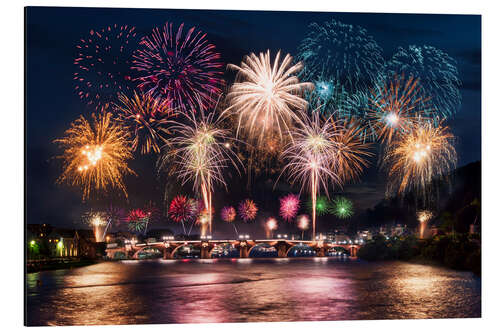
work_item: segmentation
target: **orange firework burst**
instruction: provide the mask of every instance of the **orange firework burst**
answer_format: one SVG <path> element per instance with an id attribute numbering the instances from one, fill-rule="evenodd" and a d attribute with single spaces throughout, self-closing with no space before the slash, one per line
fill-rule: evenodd
<path id="1" fill-rule="evenodd" d="M 453 145 L 454 137 L 447 127 L 441 123 L 435 126 L 431 123 L 423 123 L 412 131 L 388 147 L 388 150 L 383 160 L 383 165 L 387 168 L 389 177 L 388 190 L 389 193 L 394 192 L 403 193 L 412 188 L 416 188 L 425 191 L 426 185 L 435 177 L 442 176 L 451 170 L 456 164 L 457 158 L 455 149 Z"/>
<path id="2" fill-rule="evenodd" d="M 101 113 L 97 116 L 93 114 L 93 123 L 88 122 L 82 115 L 72 123 L 70 128 L 65 133 L 65 137 L 53 141 L 65 150 L 61 157 L 64 161 L 63 172 L 56 182 L 61 183 L 68 183 L 73 186 L 80 186 L 83 191 L 83 199 L 89 198 L 92 191 L 107 191 L 110 187 L 120 189 L 127 197 L 127 193 L 123 178 L 124 174 L 135 174 L 127 165 L 127 160 L 132 157 L 129 134 L 126 128 L 112 119 L 112 113 Z"/>
<path id="3" fill-rule="evenodd" d="M 423 96 L 418 80 L 411 76 L 407 79 L 403 76 L 400 77 L 396 76 L 393 79 L 380 85 L 373 91 L 370 100 L 371 108 L 368 113 L 368 117 L 378 138 L 384 143 L 390 143 L 396 135 L 403 135 L 411 131 L 418 123 L 421 118 L 432 113 L 429 103 L 430 99 Z"/>
<path id="4" fill-rule="evenodd" d="M 130 129 L 133 134 L 132 147 L 134 151 L 140 148 L 141 153 L 145 154 L 150 152 L 159 153 L 161 144 L 166 142 L 165 135 L 169 133 L 166 127 L 169 117 L 174 113 L 170 106 L 170 102 L 166 100 L 162 100 L 151 97 L 153 95 L 134 92 L 134 96 L 130 98 L 124 94 L 118 94 L 119 103 L 114 105 L 114 109 L 118 114 L 119 120 L 125 123 Z"/>
<path id="5" fill-rule="evenodd" d="M 294 111 L 306 108 L 309 103 L 299 95 L 306 89 L 313 89 L 314 85 L 310 83 L 301 83 L 295 74 L 303 68 L 300 62 L 293 65 L 292 58 L 288 53 L 280 62 L 280 51 L 272 62 L 269 49 L 266 53 L 261 53 L 257 56 L 253 53 L 246 57 L 240 66 L 231 64 L 227 67 L 238 71 L 236 81 L 232 86 L 228 96 L 231 106 L 225 111 L 234 115 L 237 119 L 237 134 L 241 131 L 250 139 L 256 141 L 260 146 L 268 136 L 276 134 L 281 138 L 284 133 L 288 133 L 289 128 L 297 117 Z"/>
<path id="6" fill-rule="evenodd" d="M 336 144 L 335 157 L 333 162 L 334 168 L 343 182 L 358 180 L 364 169 L 369 166 L 368 159 L 374 154 L 369 151 L 371 144 L 364 141 L 363 139 L 364 127 L 360 126 L 356 120 L 352 119 L 348 120 L 333 121 L 336 134 L 332 139 Z"/>

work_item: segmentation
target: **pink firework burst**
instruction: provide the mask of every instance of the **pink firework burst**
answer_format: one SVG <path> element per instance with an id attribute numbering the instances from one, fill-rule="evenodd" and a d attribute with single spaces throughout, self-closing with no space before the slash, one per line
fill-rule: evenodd
<path id="1" fill-rule="evenodd" d="M 255 219 L 256 215 L 257 215 L 258 209 L 257 205 L 251 200 L 250 199 L 246 199 L 239 204 L 238 211 L 241 218 L 246 222 Z"/>
<path id="2" fill-rule="evenodd" d="M 300 200 L 298 196 L 294 194 L 290 194 L 286 196 L 281 198 L 280 199 L 280 215 L 285 221 L 290 222 L 296 216 L 298 211 L 300 207 Z"/>
<path id="3" fill-rule="evenodd" d="M 228 222 L 233 222 L 236 216 L 236 211 L 234 207 L 230 206 L 226 206 L 222 208 L 221 213 L 221 217 L 223 221 Z"/>
<path id="4" fill-rule="evenodd" d="M 134 80 L 138 81 L 138 87 L 144 91 L 156 97 L 163 97 L 173 101 L 173 108 L 183 110 L 196 108 L 200 103 L 205 110 L 214 105 L 224 83 L 221 58 L 220 54 L 215 50 L 215 46 L 207 41 L 205 33 L 193 27 L 183 33 L 184 24 L 181 24 L 177 30 L 173 29 L 173 24 L 166 22 L 162 29 L 158 28 L 153 29 L 152 33 L 141 40 L 140 47 L 133 55 L 133 64 L 132 68 L 138 72 Z"/>
<path id="5" fill-rule="evenodd" d="M 128 93 L 134 88 L 131 78 L 132 55 L 138 44 L 139 38 L 136 32 L 135 27 L 126 25 L 122 26 L 115 24 L 98 30 L 91 30 L 88 36 L 80 39 L 76 47 L 77 54 L 74 60 L 74 64 L 76 68 L 72 78 L 75 82 L 75 91 L 81 100 L 93 106 L 97 109 L 107 108 L 111 102 L 115 101 L 118 92 Z"/>

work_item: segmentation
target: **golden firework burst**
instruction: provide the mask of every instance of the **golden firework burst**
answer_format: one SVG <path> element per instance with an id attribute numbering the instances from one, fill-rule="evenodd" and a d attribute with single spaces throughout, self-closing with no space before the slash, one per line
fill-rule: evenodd
<path id="1" fill-rule="evenodd" d="M 396 192 L 403 193 L 413 188 L 416 188 L 423 192 L 434 177 L 445 175 L 456 165 L 457 157 L 453 143 L 454 137 L 447 126 L 443 126 L 442 122 L 436 126 L 429 122 L 424 122 L 410 132 L 391 144 L 388 149 L 383 159 L 383 165 L 388 169 L 388 193 Z"/>
<path id="2" fill-rule="evenodd" d="M 288 54 L 281 60 L 279 51 L 272 62 L 269 50 L 256 56 L 253 52 L 246 57 L 240 66 L 231 64 L 227 67 L 238 71 L 236 81 L 232 86 L 228 95 L 230 106 L 224 111 L 235 116 L 237 125 L 237 135 L 241 132 L 250 140 L 262 146 L 269 136 L 276 136 L 283 137 L 283 133 L 288 134 L 291 125 L 296 118 L 295 111 L 305 109 L 309 103 L 300 96 L 304 90 L 315 88 L 312 83 L 301 83 L 295 74 L 303 68 L 301 63 L 292 64 L 292 57 Z"/>
<path id="3" fill-rule="evenodd" d="M 112 119 L 112 113 L 107 112 L 92 115 L 93 120 L 91 124 L 83 115 L 73 122 L 63 138 L 53 141 L 65 151 L 59 158 L 63 159 L 63 172 L 56 182 L 61 183 L 67 183 L 73 186 L 81 187 L 84 200 L 90 197 L 91 193 L 95 192 L 106 191 L 110 188 L 116 188 L 120 190 L 127 196 L 127 192 L 123 179 L 124 174 L 136 174 L 127 166 L 127 160 L 132 157 L 129 133 L 121 124 Z"/>

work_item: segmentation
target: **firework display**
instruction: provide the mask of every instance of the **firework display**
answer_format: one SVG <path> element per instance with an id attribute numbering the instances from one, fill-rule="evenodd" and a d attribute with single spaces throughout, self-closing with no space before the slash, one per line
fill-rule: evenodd
<path id="1" fill-rule="evenodd" d="M 123 126 L 112 119 L 112 114 L 108 112 L 92 116 L 93 120 L 92 124 L 82 116 L 72 123 L 70 128 L 65 133 L 65 137 L 53 141 L 64 149 L 64 154 L 59 157 L 63 159 L 63 172 L 57 182 L 80 187 L 83 192 L 83 199 L 87 199 L 94 192 L 106 191 L 110 188 L 120 189 L 127 197 L 127 193 L 123 178 L 125 174 L 135 174 L 127 165 L 127 161 L 132 157 L 129 133 Z"/>
<path id="2" fill-rule="evenodd" d="M 336 149 L 334 124 L 331 120 L 331 117 L 322 122 L 319 112 L 314 112 L 310 118 L 307 114 L 303 114 L 301 125 L 292 134 L 293 142 L 289 144 L 283 155 L 288 162 L 283 171 L 288 173 L 291 183 L 301 183 L 301 190 L 307 187 L 311 195 L 312 205 L 312 235 L 315 236 L 316 208 L 316 203 L 318 192 L 322 188 L 327 194 L 329 185 L 341 185 L 341 178 L 332 166 L 335 162 Z"/>
<path id="3" fill-rule="evenodd" d="M 417 218 L 420 224 L 419 227 L 419 236 L 421 239 L 425 237 L 425 233 L 427 228 L 427 225 L 428 221 L 432 219 L 433 215 L 434 214 L 430 211 L 426 210 L 422 210 L 417 212 Z"/>
<path id="4" fill-rule="evenodd" d="M 383 163 L 388 172 L 388 193 L 403 193 L 415 188 L 421 193 L 425 193 L 426 188 L 433 178 L 446 175 L 455 166 L 457 161 L 456 152 L 453 144 L 454 138 L 448 127 L 441 124 L 435 125 L 432 123 L 428 122 L 420 125 L 407 135 L 403 136 L 401 139 L 390 146 L 384 158 Z"/>
<path id="5" fill-rule="evenodd" d="M 253 53 L 246 57 L 240 66 L 230 64 L 228 67 L 237 71 L 237 81 L 232 85 L 227 97 L 231 105 L 224 111 L 236 117 L 237 135 L 241 132 L 250 140 L 261 146 L 269 136 L 276 136 L 282 139 L 287 133 L 296 117 L 295 111 L 306 108 L 308 102 L 300 96 L 302 91 L 313 88 L 313 83 L 301 83 L 295 75 L 302 67 L 301 63 L 292 64 L 292 57 L 288 54 L 281 60 L 279 51 L 273 62 L 269 51 L 257 55 Z"/>
<path id="6" fill-rule="evenodd" d="M 236 216 L 247 222 L 257 219 L 258 207 L 252 199 L 242 200 L 236 208 L 223 202 L 214 194 L 217 187 L 232 188 L 240 166 L 246 168 L 248 193 L 241 197 L 253 195 L 252 178 L 279 181 L 283 174 L 291 187 L 282 190 L 299 192 L 279 197 L 279 216 L 286 222 L 296 221 L 302 231 L 311 227 L 312 240 L 316 235 L 316 218 L 329 213 L 343 220 L 353 216 L 353 202 L 338 194 L 345 184 L 360 180 L 364 170 L 372 166 L 373 152 L 381 152 L 377 164 L 387 171 L 387 196 L 404 196 L 417 189 L 421 202 L 435 178 L 444 178 L 455 166 L 457 161 L 453 135 L 444 122 L 458 111 L 461 102 L 459 74 L 455 60 L 442 50 L 428 45 L 401 47 L 386 61 L 383 50 L 364 27 L 333 20 L 321 23 L 311 23 L 295 57 L 280 51 L 248 52 L 239 65 L 227 64 L 228 74 L 235 80 L 225 88 L 223 58 L 202 28 L 169 22 L 140 37 L 134 26 L 116 24 L 90 31 L 89 35 L 78 41 L 73 78 L 78 97 L 97 110 L 90 121 L 83 115 L 73 122 L 62 138 L 53 141 L 62 148 L 63 171 L 57 181 L 81 188 L 83 201 L 94 199 L 117 189 L 128 200 L 125 177 L 136 173 L 127 165 L 133 157 L 143 159 L 158 153 L 156 164 L 159 175 L 167 177 L 168 195 L 174 197 L 162 213 L 151 202 L 142 209 L 133 209 L 126 215 L 122 209 L 110 206 L 108 211 L 89 213 L 85 220 L 100 231 L 95 236 L 101 241 L 110 227 L 125 221 L 131 231 L 146 234 L 149 223 L 160 220 L 163 212 L 174 223 L 181 223 L 185 235 L 189 235 L 194 225 L 200 226 L 202 237 L 212 236 L 214 207 L 222 207 L 219 215 L 222 221 L 233 224 L 237 237 Z M 302 190 L 310 195 L 306 203 L 311 216 L 299 215 Z M 186 196 L 171 192 L 177 186 L 183 190 L 186 184 L 192 185 L 192 192 Z M 271 218 L 264 223 L 269 233 L 276 229 L 278 220 Z M 185 223 L 192 223 L 188 232 Z"/>
<path id="7" fill-rule="evenodd" d="M 331 139 L 335 145 L 335 154 L 332 167 L 337 173 L 342 183 L 358 180 L 363 172 L 369 165 L 368 159 L 374 154 L 370 152 L 371 144 L 364 140 L 366 131 L 365 127 L 361 125 L 355 119 L 347 120 L 346 118 L 336 121 L 332 119 L 335 136 Z"/>
<path id="8" fill-rule="evenodd" d="M 405 74 L 419 79 L 422 89 L 426 96 L 432 96 L 431 101 L 435 111 L 434 115 L 443 118 L 454 115 L 460 107 L 461 101 L 461 95 L 459 89 L 461 85 L 456 61 L 446 53 L 441 50 L 428 45 L 418 46 L 412 45 L 406 48 L 400 47 L 387 64 L 387 70 L 390 75 L 400 75 Z"/>
<path id="9" fill-rule="evenodd" d="M 215 46 L 209 43 L 204 32 L 193 27 L 185 31 L 183 22 L 176 30 L 172 23 L 166 22 L 163 28 L 155 28 L 150 35 L 145 37 L 141 40 L 139 49 L 134 53 L 132 69 L 138 71 L 134 78 L 141 90 L 156 97 L 165 98 L 172 102 L 173 109 L 189 110 L 200 106 L 206 110 L 212 107 L 215 103 L 215 97 L 219 95 L 223 84 L 222 71 L 223 64 L 220 59 L 220 54 L 215 50 Z"/>
<path id="10" fill-rule="evenodd" d="M 127 217 L 127 221 L 129 230 L 135 232 L 142 233 L 146 234 L 148 225 L 150 221 L 150 215 L 152 214 L 141 209 L 134 209 L 129 212 L 129 213 Z"/>
<path id="11" fill-rule="evenodd" d="M 255 219 L 256 215 L 257 215 L 258 209 L 257 205 L 251 200 L 250 199 L 246 199 L 239 204 L 238 211 L 240 217 L 244 222 L 248 222 Z"/>
<path id="12" fill-rule="evenodd" d="M 332 214 L 333 214 L 339 218 L 344 219 L 351 217 L 354 214 L 352 201 L 344 197 L 336 197 L 333 201 L 333 205 L 331 206 L 331 210 Z"/>
<path id="13" fill-rule="evenodd" d="M 403 135 L 409 132 L 425 118 L 432 117 L 433 111 L 429 103 L 431 98 L 423 96 L 418 78 L 410 77 L 406 79 L 403 77 L 395 76 L 394 78 L 373 90 L 370 100 L 371 107 L 368 113 L 368 118 L 372 120 L 373 128 L 379 140 L 384 143 L 390 143 L 395 135 Z"/>
<path id="14" fill-rule="evenodd" d="M 230 206 L 226 206 L 222 208 L 221 213 L 221 219 L 225 222 L 226 222 L 230 223 L 234 221 L 236 216 L 236 211 L 234 207 Z"/>
<path id="15" fill-rule="evenodd" d="M 98 30 L 91 30 L 88 36 L 80 39 L 77 45 L 77 55 L 73 62 L 76 67 L 73 77 L 75 84 L 75 90 L 80 99 L 93 106 L 97 109 L 106 109 L 111 102 L 115 101 L 118 92 L 128 93 L 133 89 L 134 85 L 131 80 L 131 73 L 130 69 L 132 58 L 132 54 L 136 47 L 139 40 L 135 27 L 126 25 L 121 26 L 114 24 Z"/>
<path id="16" fill-rule="evenodd" d="M 132 150 L 139 150 L 143 154 L 152 152 L 156 153 L 160 153 L 160 148 L 166 141 L 168 119 L 175 113 L 171 108 L 169 100 L 162 100 L 155 98 L 148 94 L 134 92 L 133 97 L 129 97 L 120 93 L 118 96 L 118 103 L 114 104 L 114 110 L 117 115 L 119 120 L 123 122 L 125 126 L 128 126 L 132 134 Z"/>
<path id="17" fill-rule="evenodd" d="M 305 65 L 300 77 L 304 80 L 312 82 L 326 78 L 335 85 L 340 85 L 350 94 L 363 90 L 370 89 L 379 78 L 384 65 L 383 53 L 380 47 L 364 28 L 343 23 L 332 19 L 322 24 L 312 23 L 309 27 L 309 32 L 306 38 L 300 43 L 298 59 Z M 328 89 L 320 87 L 320 91 L 327 92 Z M 327 95 L 332 97 L 335 95 Z"/>
<path id="18" fill-rule="evenodd" d="M 329 199 L 325 196 L 318 196 L 316 199 L 316 203 L 315 208 L 316 212 L 316 216 L 322 216 L 328 213 L 330 209 L 331 203 Z M 313 209 L 313 204 L 312 199 L 307 202 L 307 207 L 312 213 Z"/>
<path id="19" fill-rule="evenodd" d="M 109 228 L 110 222 L 107 217 L 105 212 L 93 211 L 92 210 L 84 214 L 83 218 L 85 223 L 92 227 L 96 241 L 97 242 L 104 242 L 107 230 Z"/>
<path id="20" fill-rule="evenodd" d="M 174 160 L 175 174 L 184 184 L 189 181 L 193 183 L 193 188 L 201 193 L 205 207 L 209 212 L 209 231 L 212 232 L 212 192 L 215 184 L 226 186 L 223 170 L 231 163 L 237 170 L 237 156 L 232 152 L 231 147 L 228 143 L 232 141 L 229 130 L 222 128 L 222 119 L 213 112 L 206 115 L 202 108 L 198 112 L 192 111 L 182 114 L 186 117 L 185 122 L 173 121 L 171 128 L 174 136 L 169 143 L 173 149 L 168 151 L 161 157 L 159 165 L 160 169 L 169 169 Z"/>
<path id="21" fill-rule="evenodd" d="M 280 198 L 280 215 L 284 220 L 289 222 L 296 216 L 298 211 L 300 207 L 300 200 L 298 196 L 299 195 L 292 194 L 287 195 L 287 196 Z"/>
<path id="22" fill-rule="evenodd" d="M 186 234 L 185 223 L 195 219 L 198 213 L 198 205 L 196 201 L 187 197 L 182 195 L 178 195 L 172 200 L 168 210 L 168 215 L 174 222 L 181 223 L 183 228 L 184 234 Z"/>

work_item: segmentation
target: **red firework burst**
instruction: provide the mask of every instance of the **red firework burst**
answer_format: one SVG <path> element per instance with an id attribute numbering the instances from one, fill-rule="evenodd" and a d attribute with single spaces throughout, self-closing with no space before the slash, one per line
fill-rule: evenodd
<path id="1" fill-rule="evenodd" d="M 184 23 L 180 25 L 176 33 L 173 28 L 173 24 L 166 22 L 163 29 L 155 28 L 150 36 L 144 37 L 140 42 L 140 47 L 133 55 L 133 64 L 132 69 L 139 71 L 134 80 L 138 81 L 138 85 L 142 90 L 155 96 L 163 97 L 173 101 L 173 107 L 183 109 L 195 109 L 199 104 L 206 109 L 214 105 L 216 96 L 220 94 L 223 83 L 222 70 L 223 64 L 220 60 L 220 54 L 215 50 L 215 46 L 207 41 L 205 33 L 193 27 L 183 34 Z"/>
<path id="2" fill-rule="evenodd" d="M 81 39 L 77 45 L 77 55 L 73 63 L 77 67 L 74 73 L 73 78 L 76 84 L 74 88 L 80 99 L 93 106 L 97 109 L 107 108 L 110 102 L 114 101 L 118 92 L 127 92 L 133 90 L 133 84 L 131 78 L 131 73 L 132 55 L 137 45 L 139 39 L 134 27 L 126 25 L 122 26 L 116 24 L 97 30 L 90 30 L 89 36 Z"/>
<path id="3" fill-rule="evenodd" d="M 281 198 L 280 199 L 280 216 L 286 221 L 290 222 L 296 215 L 300 207 L 300 200 L 298 196 L 293 194 L 290 194 L 286 196 Z"/>
<path id="4" fill-rule="evenodd" d="M 256 216 L 258 211 L 258 207 L 256 205 L 252 200 L 248 199 L 246 199 L 239 204 L 238 211 L 241 218 L 246 222 L 255 219 Z"/>
<path id="5" fill-rule="evenodd" d="M 129 213 L 127 217 L 128 226 L 131 231 L 141 231 L 139 232 L 145 231 L 149 222 L 150 214 L 141 209 L 134 209 L 129 212 Z"/>
<path id="6" fill-rule="evenodd" d="M 181 195 L 177 195 L 172 201 L 169 208 L 168 213 L 170 218 L 176 222 L 183 223 L 192 219 L 196 217 L 198 213 L 198 205 L 196 201 L 192 199 L 186 198 L 188 197 Z"/>
<path id="7" fill-rule="evenodd" d="M 236 211 L 234 207 L 230 206 L 226 206 L 222 208 L 221 213 L 221 217 L 223 221 L 228 222 L 233 222 L 236 216 Z"/>

